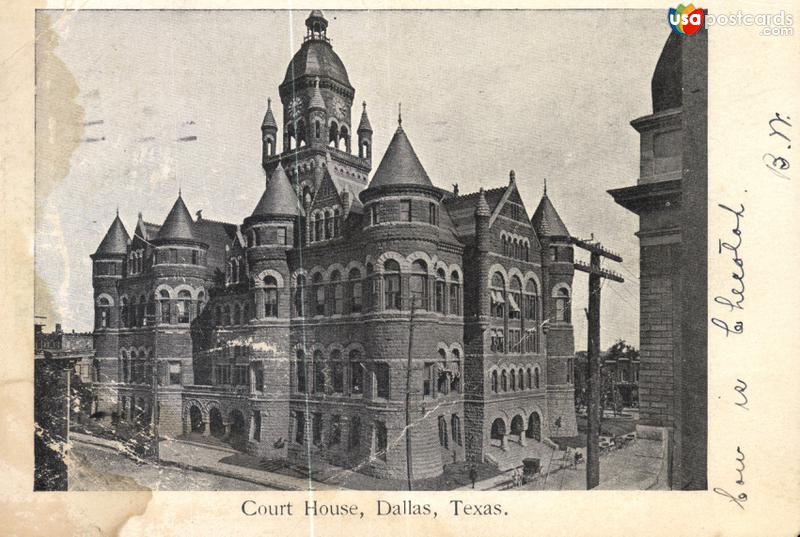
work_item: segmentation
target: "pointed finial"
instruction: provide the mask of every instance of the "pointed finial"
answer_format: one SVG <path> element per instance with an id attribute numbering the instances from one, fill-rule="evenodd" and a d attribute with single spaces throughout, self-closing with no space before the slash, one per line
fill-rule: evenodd
<path id="1" fill-rule="evenodd" d="M 268 111 L 271 110 L 271 99 L 272 98 L 268 97 Z"/>
<path id="2" fill-rule="evenodd" d="M 315 79 L 315 87 L 319 87 L 319 80 L 320 82 L 319 76 L 316 76 Z"/>
<path id="3" fill-rule="evenodd" d="M 119 214 L 119 204 L 117 204 L 116 207 L 116 215 L 118 218 Z"/>
<path id="4" fill-rule="evenodd" d="M 362 105 L 364 113 L 366 110 L 366 101 L 364 101 L 366 100 L 362 101 Z"/>
<path id="5" fill-rule="evenodd" d="M 182 190 L 180 184 L 179 186 L 178 197 L 181 198 L 182 196 Z"/>
<path id="6" fill-rule="evenodd" d="M 548 179 L 544 178 L 544 196 L 547 196 L 547 180 Z"/>
<path id="7" fill-rule="evenodd" d="M 401 109 L 402 103 L 398 103 L 398 126 L 401 127 L 402 127 L 402 114 Z"/>
<path id="8" fill-rule="evenodd" d="M 515 181 L 515 172 L 512 168 L 509 173 L 509 180 L 512 185 Z"/>
<path id="9" fill-rule="evenodd" d="M 138 218 L 141 219 L 143 218 L 143 215 L 141 211 L 139 211 L 138 214 Z"/>

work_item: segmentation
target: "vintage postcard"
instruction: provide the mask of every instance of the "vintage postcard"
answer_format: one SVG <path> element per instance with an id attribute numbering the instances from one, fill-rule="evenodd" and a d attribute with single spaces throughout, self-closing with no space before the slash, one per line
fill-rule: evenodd
<path id="1" fill-rule="evenodd" d="M 9 478 L 0 495 L 10 518 L 7 535 L 335 535 L 364 530 L 377 534 L 502 534 L 518 528 L 554 535 L 800 535 L 800 479 L 796 348 L 798 285 L 789 279 L 798 228 L 795 117 L 800 88 L 797 3 L 436 5 L 97 3 L 16 6 L 4 22 L 2 93 L 12 109 L 3 125 L 5 312 L 7 331 L 1 466 Z"/>

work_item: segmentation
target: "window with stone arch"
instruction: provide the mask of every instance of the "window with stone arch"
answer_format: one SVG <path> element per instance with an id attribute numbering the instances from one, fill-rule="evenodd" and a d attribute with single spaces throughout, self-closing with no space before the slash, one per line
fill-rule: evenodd
<path id="1" fill-rule="evenodd" d="M 452 392 L 459 393 L 462 391 L 461 383 L 462 375 L 462 370 L 461 353 L 457 348 L 452 351 L 453 358 L 452 373 L 450 380 L 450 389 Z"/>
<path id="2" fill-rule="evenodd" d="M 363 305 L 363 290 L 360 271 L 356 268 L 350 270 L 348 277 L 350 291 L 349 295 L 350 301 L 350 313 L 358 313 L 362 311 Z"/>
<path id="3" fill-rule="evenodd" d="M 313 290 L 315 301 L 315 315 L 325 315 L 325 288 L 322 274 L 318 272 L 313 276 Z"/>
<path id="4" fill-rule="evenodd" d="M 568 287 L 564 286 L 560 286 L 554 291 L 555 313 L 555 320 L 563 322 L 571 322 L 570 291 Z"/>
<path id="5" fill-rule="evenodd" d="M 342 232 L 342 222 L 341 209 L 337 206 L 333 211 L 333 231 L 332 236 L 337 237 L 341 236 Z"/>
<path id="6" fill-rule="evenodd" d="M 449 299 L 449 315 L 461 315 L 460 299 L 461 293 L 459 273 L 457 271 L 453 271 L 450 278 Z"/>
<path id="7" fill-rule="evenodd" d="M 273 318 L 278 317 L 278 286 L 277 281 L 274 276 L 269 275 L 265 276 L 263 281 L 264 285 L 264 316 L 267 318 Z"/>
<path id="8" fill-rule="evenodd" d="M 306 393 L 307 384 L 306 383 L 306 367 L 305 354 L 303 350 L 298 349 L 296 353 L 295 368 L 295 372 L 296 388 L 298 393 Z"/>
<path id="9" fill-rule="evenodd" d="M 305 305 L 306 301 L 305 297 L 306 289 L 306 279 L 304 275 L 297 275 L 294 291 L 294 312 L 296 317 L 304 317 L 305 313 Z"/>
<path id="10" fill-rule="evenodd" d="M 334 148 L 338 148 L 338 126 L 335 121 L 330 124 L 329 135 L 328 145 Z"/>
<path id="11" fill-rule="evenodd" d="M 340 271 L 336 270 L 332 272 L 330 279 L 330 286 L 332 287 L 333 297 L 333 315 L 342 315 L 344 311 L 345 288 L 341 278 Z"/>
<path id="12" fill-rule="evenodd" d="M 349 352 L 350 385 L 350 393 L 353 395 L 362 395 L 364 391 L 364 366 L 361 354 L 358 350 L 354 349 Z"/>
<path id="13" fill-rule="evenodd" d="M 492 277 L 490 293 L 491 297 L 491 312 L 493 317 L 500 319 L 504 319 L 505 315 L 505 282 L 501 273 L 495 272 Z"/>
<path id="14" fill-rule="evenodd" d="M 528 368 L 526 372 L 527 374 L 527 381 L 526 385 L 527 389 L 532 389 L 533 386 L 532 381 L 532 372 L 530 368 Z"/>
<path id="15" fill-rule="evenodd" d="M 390 259 L 384 262 L 384 273 L 383 277 L 384 281 L 384 287 L 385 303 L 384 308 L 388 310 L 400 310 L 401 308 L 400 264 L 394 259 Z"/>
<path id="16" fill-rule="evenodd" d="M 507 392 L 508 390 L 508 379 L 507 374 L 505 370 L 504 369 L 501 373 L 501 387 L 503 392 Z"/>
<path id="17" fill-rule="evenodd" d="M 177 311 L 178 323 L 189 323 L 191 320 L 191 307 L 192 299 L 191 292 L 185 289 L 178 292 Z"/>
<path id="18" fill-rule="evenodd" d="M 324 223 L 324 218 L 322 213 L 315 213 L 313 217 L 313 224 L 311 240 L 312 242 L 324 240 L 324 233 L 323 229 Z"/>
<path id="19" fill-rule="evenodd" d="M 438 313 L 445 314 L 445 288 L 446 290 L 445 272 L 441 268 L 436 271 L 435 294 L 435 311 Z"/>
<path id="20" fill-rule="evenodd" d="M 335 348 L 330 355 L 330 382 L 334 393 L 342 394 L 344 391 L 344 365 L 342 358 L 341 351 Z"/>
<path id="21" fill-rule="evenodd" d="M 111 304 L 108 298 L 104 297 L 100 297 L 98 301 L 97 312 L 97 319 L 96 323 L 99 328 L 108 328 L 110 324 L 110 316 Z"/>
<path id="22" fill-rule="evenodd" d="M 128 298 L 123 296 L 120 300 L 120 323 L 122 327 L 130 327 L 129 320 L 129 309 Z"/>
<path id="23" fill-rule="evenodd" d="M 535 366 L 533 374 L 533 385 L 534 389 L 539 389 L 540 387 L 540 375 L 539 368 Z"/>
<path id="24" fill-rule="evenodd" d="M 314 392 L 320 394 L 324 394 L 326 386 L 326 378 L 327 374 L 326 369 L 326 365 L 323 354 L 321 350 L 316 350 L 313 355 L 313 360 L 312 365 L 314 373 Z"/>
<path id="25" fill-rule="evenodd" d="M 522 302 L 522 288 L 520 279 L 516 276 L 511 276 L 510 281 L 510 290 L 507 296 L 508 300 L 508 313 L 509 319 L 520 319 L 521 313 L 520 305 Z"/>
<path id="26" fill-rule="evenodd" d="M 522 368 L 519 368 L 518 372 L 517 381 L 517 385 L 519 390 L 523 390 L 524 388 L 524 373 Z"/>
<path id="27" fill-rule="evenodd" d="M 411 272 L 409 279 L 409 285 L 410 295 L 412 302 L 410 306 L 425 310 L 429 309 L 428 284 L 428 269 L 427 265 L 424 261 L 417 259 L 412 263 Z"/>
<path id="28" fill-rule="evenodd" d="M 516 391 L 517 389 L 516 377 L 516 373 L 514 369 L 511 369 L 510 374 L 510 386 L 512 391 Z"/>
<path id="29" fill-rule="evenodd" d="M 331 209 L 326 209 L 324 216 L 324 239 L 327 240 L 333 238 L 334 234 L 333 223 L 333 213 Z"/>
<path id="30" fill-rule="evenodd" d="M 160 322 L 163 324 L 171 324 L 170 297 L 168 290 L 162 289 L 159 294 L 159 300 L 161 312 L 161 317 Z"/>
<path id="31" fill-rule="evenodd" d="M 493 370 L 491 374 L 491 390 L 494 394 L 498 392 L 498 374 L 496 370 Z"/>

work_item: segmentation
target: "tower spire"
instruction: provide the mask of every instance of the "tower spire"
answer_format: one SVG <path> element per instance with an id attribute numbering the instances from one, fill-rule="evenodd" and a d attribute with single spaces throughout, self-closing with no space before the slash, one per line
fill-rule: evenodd
<path id="1" fill-rule="evenodd" d="M 402 109 L 401 111 L 402 104 L 400 101 L 398 104 L 398 125 L 401 129 L 402 127 Z"/>
<path id="2" fill-rule="evenodd" d="M 546 196 L 547 196 L 547 180 L 548 179 L 544 178 L 543 189 L 543 195 Z"/>

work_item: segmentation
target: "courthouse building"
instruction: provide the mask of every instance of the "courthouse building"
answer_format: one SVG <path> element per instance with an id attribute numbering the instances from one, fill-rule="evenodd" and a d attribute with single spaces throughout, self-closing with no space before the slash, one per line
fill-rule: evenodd
<path id="1" fill-rule="evenodd" d="M 327 39 L 328 21 L 316 10 L 306 19 L 307 34 L 278 89 L 283 113 L 281 132 L 269 102 L 261 127 L 265 189 L 250 216 L 238 225 L 192 216 L 180 194 L 161 225 L 145 221 L 141 214 L 130 236 L 118 215 L 93 255 L 97 378 L 95 385 L 100 404 L 124 419 L 147 423 L 155 414 L 161 436 L 214 435 L 252 454 L 306 466 L 320 460 L 380 477 L 405 478 L 407 407 L 414 478 L 437 476 L 450 461 L 484 461 L 504 467 L 535 454 L 547 437 L 576 435 L 572 365 L 574 354 L 571 308 L 573 257 L 570 234 L 545 193 L 532 216 L 519 194 L 513 172 L 495 188 L 467 194 L 436 187 L 418 158 L 401 121 L 373 173 L 372 128 L 364 104 L 357 125 L 351 123 L 355 92 L 344 65 Z"/>

